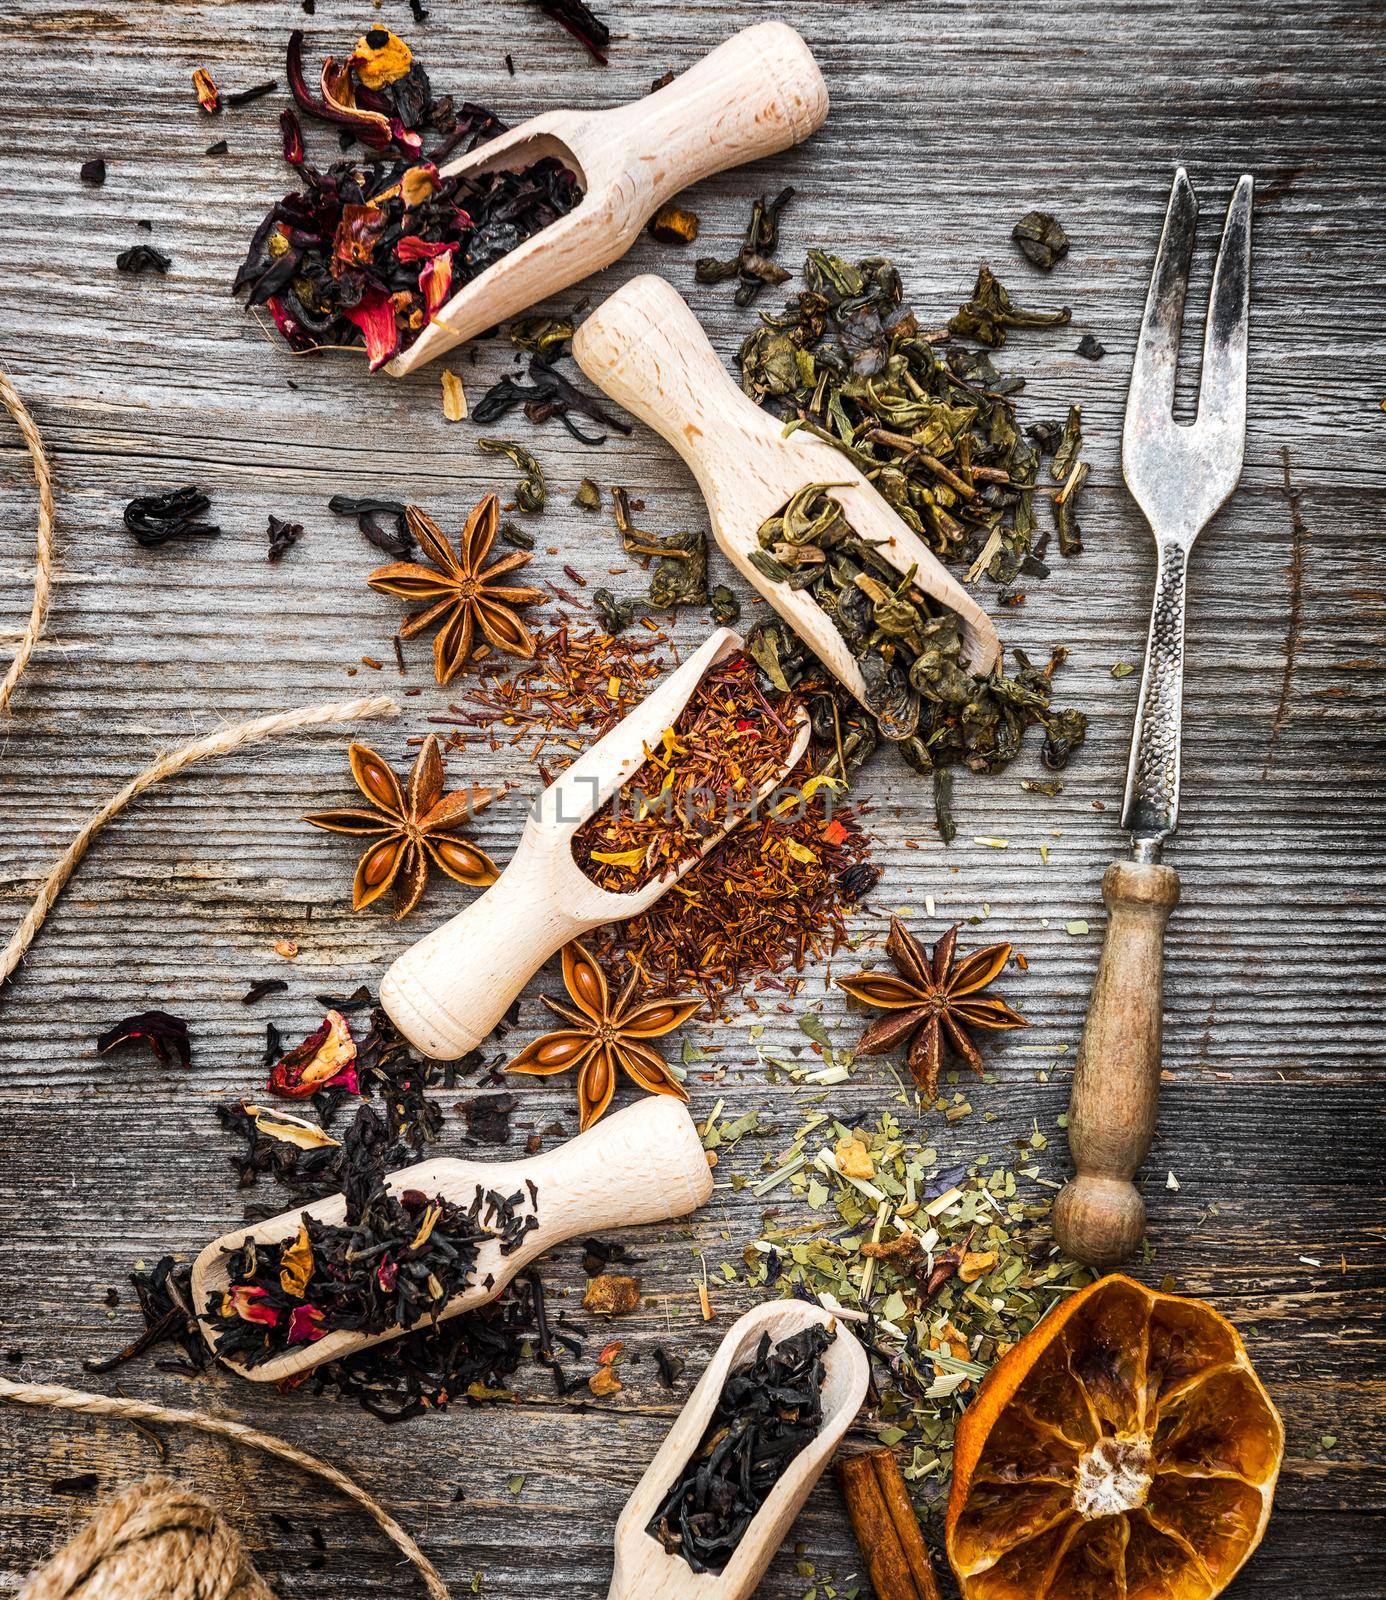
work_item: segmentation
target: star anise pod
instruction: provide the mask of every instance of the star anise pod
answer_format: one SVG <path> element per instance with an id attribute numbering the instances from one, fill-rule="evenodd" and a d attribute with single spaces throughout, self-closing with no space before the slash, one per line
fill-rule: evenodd
<path id="1" fill-rule="evenodd" d="M 488 855 L 458 832 L 460 824 L 506 792 L 502 789 L 475 787 L 443 794 L 444 772 L 437 737 L 427 736 L 404 789 L 382 756 L 363 744 L 353 742 L 348 750 L 353 777 L 370 804 L 369 808 L 347 808 L 310 814 L 304 819 L 316 827 L 349 834 L 381 836 L 360 856 L 353 884 L 353 908 L 360 911 L 394 886 L 399 920 L 416 906 L 425 888 L 430 861 L 457 881 L 480 887 L 494 882 L 499 873 Z"/>
<path id="2" fill-rule="evenodd" d="M 478 631 L 494 648 L 521 658 L 533 657 L 536 641 L 515 613 L 545 598 L 539 589 L 507 584 L 504 579 L 531 560 L 529 553 L 517 551 L 486 564 L 499 528 L 499 504 L 496 494 L 487 495 L 472 511 L 461 533 L 457 553 L 437 525 L 415 505 L 405 507 L 406 522 L 431 566 L 409 561 L 393 562 L 372 572 L 367 581 L 372 588 L 425 606 L 409 617 L 399 631 L 404 638 L 438 624 L 434 645 L 435 674 L 438 684 L 446 684 L 470 660 Z"/>
<path id="3" fill-rule="evenodd" d="M 980 1076 L 983 1062 L 968 1030 L 1009 1030 L 1029 1024 L 1002 999 L 982 997 L 981 992 L 999 975 L 1011 953 L 1011 944 L 995 944 L 961 957 L 956 956 L 957 924 L 938 940 L 930 957 L 897 917 L 893 917 L 885 949 L 899 976 L 867 971 L 837 981 L 851 997 L 887 1014 L 869 1026 L 857 1047 L 858 1055 L 881 1055 L 909 1042 L 908 1065 L 920 1087 L 931 1096 L 936 1090 L 946 1042 Z"/>
<path id="4" fill-rule="evenodd" d="M 541 1036 L 524 1049 L 509 1065 L 508 1071 L 547 1076 L 576 1067 L 581 1130 L 587 1128 L 603 1114 L 612 1098 L 620 1070 L 625 1072 L 647 1092 L 672 1095 L 687 1102 L 688 1095 L 657 1051 L 645 1042 L 669 1033 L 700 1008 L 702 1001 L 664 998 L 636 1002 L 637 973 L 633 973 L 613 1005 L 603 969 L 583 945 L 575 941 L 562 949 L 563 978 L 576 1010 L 544 996 L 544 1003 L 570 1026 Z"/>

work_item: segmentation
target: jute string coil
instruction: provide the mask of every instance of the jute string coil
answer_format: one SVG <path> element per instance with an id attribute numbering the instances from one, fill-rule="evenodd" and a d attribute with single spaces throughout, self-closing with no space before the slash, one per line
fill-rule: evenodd
<path id="1" fill-rule="evenodd" d="M 104 1502 L 80 1532 L 27 1580 L 17 1600 L 202 1600 L 276 1600 L 252 1564 L 238 1536 L 203 1498 L 180 1489 L 168 1478 L 154 1477 Z"/>
<path id="2" fill-rule="evenodd" d="M 0 396 L 18 428 L 30 453 L 39 497 L 34 583 L 30 617 L 14 657 L 0 685 L 0 716 L 6 711 L 16 683 L 27 665 L 42 630 L 48 607 L 52 581 L 54 508 L 51 472 L 42 441 L 35 424 L 8 375 L 0 370 Z"/>
<path id="3" fill-rule="evenodd" d="M 124 1519 L 113 1512 L 120 1500 L 112 1501 L 70 1545 L 30 1579 L 19 1600 L 155 1600 L 224 1600 L 273 1600 L 273 1596 L 242 1556 L 245 1575 L 232 1562 L 232 1544 L 239 1550 L 239 1540 L 216 1540 L 190 1507 L 201 1502 L 172 1490 L 177 1502 L 140 1496 L 138 1489 L 134 1491 Z M 59 1385 L 26 1383 L 0 1378 L 0 1401 L 139 1422 L 191 1427 L 270 1454 L 328 1483 L 361 1509 L 417 1570 L 433 1600 L 451 1600 L 439 1574 L 408 1532 L 369 1494 L 341 1470 L 276 1437 L 223 1417 L 124 1398 L 94 1394 Z M 129 1567 L 111 1566 L 110 1581 L 125 1572 L 127 1587 L 80 1587 L 95 1580 L 93 1569 L 111 1560 L 136 1561 L 141 1543 L 161 1550 L 168 1540 L 169 1572 L 182 1572 L 202 1585 L 178 1589 L 164 1580 L 135 1585 Z M 76 1557 L 67 1565 L 64 1558 L 93 1530 L 85 1568 Z M 32 1588 L 52 1571 L 56 1574 L 47 1588 Z M 167 1485 L 156 1480 L 162 1495 Z"/>

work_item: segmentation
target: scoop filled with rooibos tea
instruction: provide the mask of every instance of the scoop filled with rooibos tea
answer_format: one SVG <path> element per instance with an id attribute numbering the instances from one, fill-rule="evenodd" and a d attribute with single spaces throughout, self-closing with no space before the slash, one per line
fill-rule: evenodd
<path id="1" fill-rule="evenodd" d="M 373 1149 L 346 1146 L 346 1192 L 223 1236 L 202 1250 L 193 1267 L 190 1290 L 203 1332 L 219 1358 L 247 1378 L 272 1382 L 488 1303 L 543 1251 L 575 1236 L 685 1215 L 706 1201 L 712 1190 L 710 1170 L 696 1127 L 681 1102 L 661 1096 L 638 1101 L 552 1151 L 517 1161 L 492 1163 L 440 1157 L 388 1174 L 380 1174 Z"/>
<path id="2" fill-rule="evenodd" d="M 573 763 L 535 802 L 512 860 L 484 895 L 395 961 L 381 984 L 381 1002 L 400 1031 L 423 1053 L 442 1060 L 458 1058 L 486 1037 L 539 966 L 559 948 L 597 926 L 641 914 L 736 827 L 765 807 L 797 800 L 789 777 L 806 753 L 811 729 L 806 714 L 791 698 L 769 703 L 735 633 L 722 628 L 621 722 Z"/>
<path id="3" fill-rule="evenodd" d="M 759 1306 L 741 1318 L 727 1335 L 618 1519 L 610 1600 L 743 1600 L 751 1594 L 865 1397 L 869 1365 L 860 1344 L 824 1308 L 790 1299 Z"/>

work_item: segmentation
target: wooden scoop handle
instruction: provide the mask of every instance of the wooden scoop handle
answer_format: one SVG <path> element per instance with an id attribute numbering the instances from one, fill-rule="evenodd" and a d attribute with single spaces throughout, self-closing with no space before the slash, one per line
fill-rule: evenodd
<path id="1" fill-rule="evenodd" d="M 1053 1221 L 1055 1236 L 1066 1253 L 1083 1262 L 1107 1270 L 1133 1254 L 1144 1232 L 1145 1207 L 1131 1180 L 1147 1154 L 1154 1130 L 1161 1062 L 1164 937 L 1169 917 L 1179 897 L 1179 877 L 1173 869 L 1162 864 L 1118 861 L 1107 868 L 1101 890 L 1110 915 L 1077 1061 L 1069 1111 L 1069 1145 L 1077 1172 L 1057 1198 Z"/>
<path id="2" fill-rule="evenodd" d="M 772 20 L 741 30 L 658 92 L 604 115 L 603 135 L 620 155 L 631 182 L 650 185 L 641 208 L 645 215 L 685 187 L 715 173 L 784 150 L 804 140 L 822 124 L 828 114 L 828 92 L 820 71 L 804 39 L 788 24 Z"/>
<path id="3" fill-rule="evenodd" d="M 380 998 L 383 1008 L 410 1043 L 425 1055 L 440 1060 L 456 1060 L 488 1036 L 539 967 L 563 944 L 587 931 L 593 923 L 570 915 L 557 901 L 545 852 L 535 847 L 528 825 L 519 850 L 494 884 L 482 896 L 398 957 L 381 980 Z"/>

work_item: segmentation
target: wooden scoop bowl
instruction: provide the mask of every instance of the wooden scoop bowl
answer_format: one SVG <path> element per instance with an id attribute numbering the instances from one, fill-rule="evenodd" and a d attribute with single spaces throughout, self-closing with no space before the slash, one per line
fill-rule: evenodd
<path id="1" fill-rule="evenodd" d="M 497 1243 L 485 1242 L 479 1250 L 471 1287 L 447 1303 L 438 1320 L 445 1320 L 495 1299 L 512 1279 L 542 1252 L 575 1236 L 683 1216 L 706 1202 L 712 1191 L 712 1177 L 697 1129 L 683 1104 L 669 1096 L 652 1096 L 611 1114 L 588 1131 L 550 1151 L 518 1161 L 492 1163 L 439 1157 L 390 1174 L 386 1181 L 392 1190 L 416 1189 L 431 1197 L 439 1194 L 460 1205 L 469 1205 L 478 1184 L 510 1195 L 532 1181 L 537 1189 L 537 1225 L 512 1254 L 503 1257 Z M 191 1293 L 203 1333 L 213 1351 L 217 1350 L 218 1332 L 201 1313 L 228 1285 L 225 1251 L 238 1248 L 248 1236 L 257 1242 L 280 1241 L 297 1235 L 303 1213 L 338 1224 L 345 1216 L 345 1198 L 336 1196 L 227 1233 L 202 1250 L 192 1268 Z M 326 1361 L 396 1338 L 407 1330 L 396 1327 L 373 1337 L 340 1330 L 251 1368 L 228 1358 L 225 1364 L 248 1379 L 265 1383 L 291 1377 Z"/>
<path id="2" fill-rule="evenodd" d="M 663 278 L 638 276 L 599 306 L 577 331 L 572 350 L 581 369 L 608 394 L 673 445 L 691 469 L 704 496 L 717 542 L 738 570 L 804 640 L 851 694 L 864 703 L 867 690 L 857 663 L 837 629 L 811 596 L 765 577 L 748 559 L 759 549 L 756 529 L 807 484 L 825 483 L 859 536 L 876 543 L 883 557 L 903 575 L 912 569 L 916 587 L 960 616 L 966 660 L 975 671 L 988 672 L 1000 658 L 999 638 L 987 614 L 890 507 L 861 471 L 831 445 L 801 430 L 784 438 L 782 423 L 751 401 L 730 378 L 688 305 Z"/>
<path id="3" fill-rule="evenodd" d="M 615 1565 L 608 1600 L 746 1600 L 754 1591 L 787 1532 L 864 1400 L 869 1376 L 867 1358 L 860 1344 L 838 1320 L 835 1339 L 824 1354 L 823 1425 L 818 1437 L 790 1463 L 746 1531 L 722 1573 L 695 1573 L 681 1557 L 668 1552 L 646 1530 L 691 1454 L 697 1449 L 732 1367 L 751 1356 L 764 1332 L 776 1342 L 815 1323 L 832 1323 L 833 1315 L 819 1306 L 791 1299 L 765 1303 L 744 1314 L 729 1331 L 621 1514 L 615 1535 Z"/>
<path id="4" fill-rule="evenodd" d="M 676 719 L 707 669 L 743 646 L 739 634 L 720 628 L 677 670 L 541 794 L 527 818 L 517 850 L 497 881 L 477 900 L 399 957 L 384 975 L 380 1002 L 401 1032 L 425 1055 L 444 1060 L 459 1058 L 488 1035 L 533 974 L 556 950 L 594 927 L 638 915 L 654 904 L 696 861 L 633 892 L 617 894 L 597 886 L 578 866 L 572 854 L 573 834 L 644 764 L 645 752 Z M 802 712 L 799 733 L 784 770 L 764 786 L 758 800 L 772 794 L 805 753 L 811 729 Z M 735 820 L 707 839 L 704 856 L 730 832 Z"/>
<path id="5" fill-rule="evenodd" d="M 801 36 L 784 22 L 770 21 L 743 29 L 661 90 L 628 105 L 604 111 L 561 110 L 545 113 L 441 168 L 443 176 L 521 169 L 545 157 L 556 157 L 577 174 L 584 196 L 575 209 L 526 241 L 461 288 L 439 310 L 416 341 L 384 369 L 396 377 L 411 373 L 441 354 L 610 264 L 628 250 L 653 213 L 672 196 L 708 175 L 784 150 L 806 139 L 826 119 L 829 95 L 815 60 Z"/>

